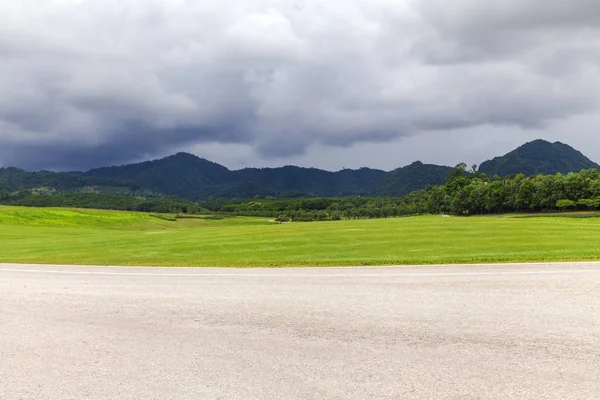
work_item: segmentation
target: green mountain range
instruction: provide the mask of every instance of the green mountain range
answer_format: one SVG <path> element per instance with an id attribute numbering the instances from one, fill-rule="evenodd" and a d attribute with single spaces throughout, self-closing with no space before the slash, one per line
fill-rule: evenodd
<path id="1" fill-rule="evenodd" d="M 23 189 L 64 193 L 75 192 L 94 192 L 142 196 L 176 196 L 194 201 L 205 199 L 211 196 L 225 198 L 245 198 L 255 196 L 294 197 L 385 196 L 401 196 L 431 185 L 439 185 L 444 183 L 452 167 L 426 164 L 417 162 L 390 172 L 366 168 L 355 170 L 349 169 L 333 172 L 312 168 L 289 166 L 277 168 L 247 168 L 239 170 L 230 170 L 223 166 L 187 153 L 179 153 L 162 159 L 127 165 L 98 168 L 85 172 L 60 173 L 47 171 L 29 172 L 15 168 L 0 168 L 0 189 L 12 192 Z M 526 175 L 577 172 L 583 169 L 600 168 L 581 153 L 566 144 L 537 140 L 526 144 L 503 156 L 484 162 L 478 170 L 490 176 L 522 173 Z"/>
<path id="2" fill-rule="evenodd" d="M 257 195 L 283 197 L 340 196 L 363 195 L 374 192 L 376 183 L 387 173 L 383 171 L 365 168 L 355 170 L 345 169 L 336 173 L 313 168 L 304 168 L 292 166 L 286 166 L 278 168 L 248 168 L 232 171 L 220 165 L 187 153 L 179 153 L 159 160 L 116 167 L 110 167 L 91 170 L 81 175 L 88 178 L 114 179 L 120 182 L 132 182 L 156 192 L 195 200 L 206 198 L 210 196 L 230 198 L 237 197 L 249 197 Z"/>

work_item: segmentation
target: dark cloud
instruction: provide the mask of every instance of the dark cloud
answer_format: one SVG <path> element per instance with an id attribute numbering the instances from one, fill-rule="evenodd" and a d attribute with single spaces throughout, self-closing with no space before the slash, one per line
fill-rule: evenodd
<path id="1" fill-rule="evenodd" d="M 112 165 L 141 160 L 161 153 L 160 149 L 170 149 L 202 143 L 218 141 L 222 143 L 238 143 L 245 142 L 248 138 L 245 132 L 239 131 L 237 126 L 233 126 L 224 122 L 217 127 L 182 127 L 166 130 L 157 129 L 139 122 L 125 122 L 116 130 L 102 132 L 102 142 L 86 145 L 76 142 L 72 144 L 63 142 L 55 143 L 43 143 L 31 142 L 22 144 L 18 142 L 12 146 L 12 151 L 3 153 L 6 165 L 15 165 L 32 170 L 44 169 L 59 170 L 69 170 L 84 169 L 89 166 L 101 166 Z"/>
<path id="2" fill-rule="evenodd" d="M 457 0 L 450 6 L 443 0 L 357 0 L 340 6 L 338 2 L 307 1 L 235 0 L 223 3 L 206 0 L 125 0 L 118 2 L 99 2 L 91 0 L 26 0 L 0 3 L 0 154 L 0 164 L 31 168 L 82 169 L 167 154 L 177 150 L 243 146 L 255 153 L 255 161 L 299 157 L 314 148 L 355 148 L 357 144 L 421 140 L 426 148 L 431 132 L 447 132 L 449 145 L 454 131 L 477 129 L 479 135 L 498 134 L 492 127 L 540 131 L 584 113 L 597 115 L 600 97 L 600 2 L 593 0 L 550 2 L 539 0 L 509 0 L 501 1 Z"/>

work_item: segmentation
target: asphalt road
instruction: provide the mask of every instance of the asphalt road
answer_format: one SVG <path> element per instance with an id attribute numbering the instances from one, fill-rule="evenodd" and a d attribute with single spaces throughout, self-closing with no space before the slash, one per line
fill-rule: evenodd
<path id="1" fill-rule="evenodd" d="M 130 268 L 0 265 L 0 399 L 394 399 L 600 399 L 600 264 L 576 264 L 303 269 L 210 269 Z"/>

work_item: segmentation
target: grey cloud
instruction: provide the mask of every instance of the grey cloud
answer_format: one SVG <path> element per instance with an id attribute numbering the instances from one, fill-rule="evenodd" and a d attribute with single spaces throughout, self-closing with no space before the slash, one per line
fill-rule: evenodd
<path id="1" fill-rule="evenodd" d="M 546 50 L 552 53 L 566 51 L 575 48 L 590 50 L 597 53 L 598 46 L 597 39 L 600 27 L 600 3 L 595 0 L 552 1 L 538 0 L 513 0 L 484 2 L 475 0 L 458 0 L 453 2 L 451 8 L 443 0 L 414 0 L 413 4 L 428 26 L 429 31 L 424 30 L 415 52 L 430 61 L 439 63 L 454 62 L 470 62 L 478 60 L 490 60 L 534 53 L 533 56 L 542 56 Z"/>
<path id="2" fill-rule="evenodd" d="M 598 30 L 600 26 L 600 3 L 594 0 L 574 0 L 570 2 L 457 0 L 450 6 L 440 0 L 358 0 L 343 4 L 313 0 L 233 0 L 227 3 L 204 0 L 124 0 L 116 3 L 87 0 L 7 1 L 0 4 L 0 164 L 37 168 L 78 169 L 124 162 L 201 144 L 244 144 L 252 147 L 260 158 L 297 157 L 312 146 L 349 147 L 357 143 L 379 143 L 433 132 L 498 125 L 538 129 L 579 114 L 598 112 L 600 87 Z"/>
<path id="3" fill-rule="evenodd" d="M 544 0 L 511 0 L 483 2 L 476 0 L 455 0 L 450 8 L 444 0 L 417 0 L 412 2 L 415 7 L 438 27 L 447 31 L 475 33 L 513 31 L 517 30 L 528 31 L 541 28 L 554 29 L 562 29 L 572 27 L 579 29 L 588 26 L 600 27 L 600 4 L 595 0 L 548 1 Z"/>
<path id="4" fill-rule="evenodd" d="M 161 130 L 138 121 L 122 123 L 118 130 L 112 130 L 102 131 L 100 139 L 89 143 L 77 142 L 70 143 L 65 141 L 30 141 L 15 140 L 10 147 L 11 151 L 2 153 L 6 165 L 17 165 L 27 169 L 36 170 L 40 169 L 67 170 L 84 169 L 89 166 L 100 166 L 117 164 L 142 158 L 152 157 L 161 153 L 161 149 L 170 149 L 202 143 L 219 142 L 227 144 L 244 143 L 248 138 L 246 132 L 239 131 L 237 126 L 224 121 L 216 127 L 181 127 L 165 130 Z"/>

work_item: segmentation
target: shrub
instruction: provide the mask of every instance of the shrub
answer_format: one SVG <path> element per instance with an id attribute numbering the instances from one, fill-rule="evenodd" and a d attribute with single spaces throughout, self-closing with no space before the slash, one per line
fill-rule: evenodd
<path id="1" fill-rule="evenodd" d="M 276 219 L 276 221 L 280 223 L 289 222 L 289 217 L 286 215 L 279 215 Z"/>
<path id="2" fill-rule="evenodd" d="M 173 214 L 155 213 L 151 213 L 150 216 L 156 218 L 167 221 L 174 222 L 177 220 L 177 215 Z"/>

